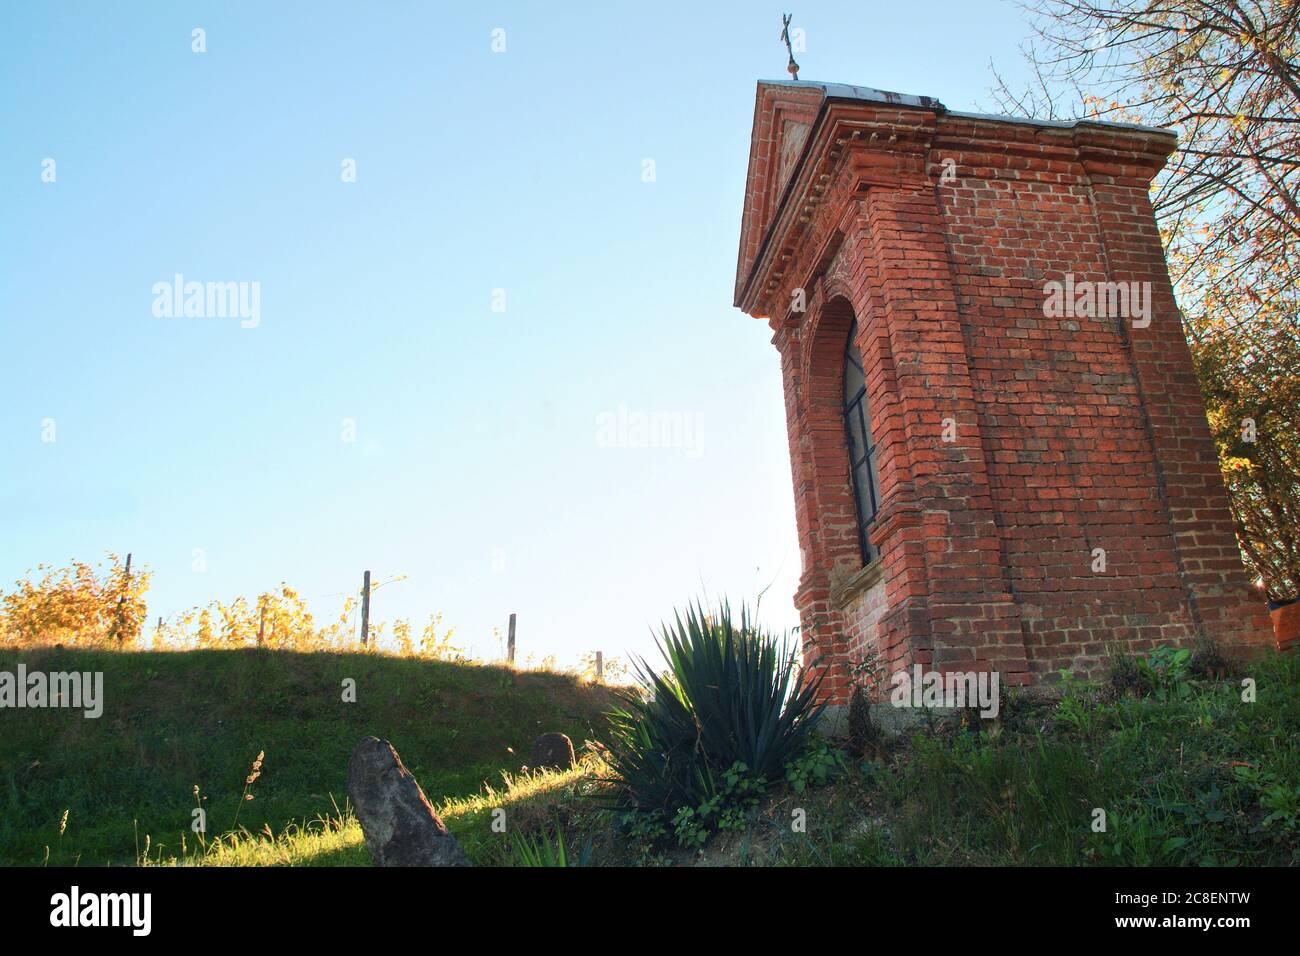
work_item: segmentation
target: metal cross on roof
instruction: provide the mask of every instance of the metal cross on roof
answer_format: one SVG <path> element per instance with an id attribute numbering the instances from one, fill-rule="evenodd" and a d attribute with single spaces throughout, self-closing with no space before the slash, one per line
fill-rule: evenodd
<path id="1" fill-rule="evenodd" d="M 789 57 L 787 69 L 792 76 L 794 80 L 798 80 L 799 65 L 793 57 L 790 35 L 789 34 L 789 26 L 793 16 L 789 14 L 783 14 L 783 29 L 780 38 L 786 45 Z"/>

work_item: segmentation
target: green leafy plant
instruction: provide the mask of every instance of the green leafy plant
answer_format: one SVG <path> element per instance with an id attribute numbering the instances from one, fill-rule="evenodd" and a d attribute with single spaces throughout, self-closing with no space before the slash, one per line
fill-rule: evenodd
<path id="1" fill-rule="evenodd" d="M 679 844 L 688 849 L 695 849 L 703 846 L 711 832 L 710 819 L 716 811 L 719 798 L 715 796 L 706 801 L 697 808 L 687 807 L 680 808 L 672 821 L 674 833 Z"/>
<path id="2" fill-rule="evenodd" d="M 1300 785 L 1278 780 L 1277 775 L 1249 766 L 1234 767 L 1234 776 L 1254 794 L 1261 809 L 1267 813 L 1259 823 L 1260 828 L 1287 831 L 1293 834 L 1300 833 Z"/>
<path id="3" fill-rule="evenodd" d="M 844 770 L 846 765 L 843 751 L 831 747 L 824 738 L 815 737 L 803 753 L 788 763 L 785 769 L 785 781 L 795 793 L 802 793 L 810 788 L 827 784 L 835 775 Z"/>
<path id="4" fill-rule="evenodd" d="M 744 830 L 749 823 L 754 810 L 767 789 L 766 781 L 751 774 L 745 763 L 737 762 L 721 775 L 721 788 L 697 807 L 686 806 L 679 808 L 673 820 L 673 828 L 679 845 L 689 849 L 701 847 L 715 830 Z"/>
<path id="5" fill-rule="evenodd" d="M 669 860 L 658 849 L 660 843 L 666 837 L 668 830 L 664 823 L 664 814 L 660 811 L 647 811 L 627 810 L 617 815 L 617 822 L 626 838 L 627 845 L 633 849 L 631 855 L 637 864 L 645 866 L 666 865 Z"/>
<path id="6" fill-rule="evenodd" d="M 783 778 L 786 764 L 802 753 L 824 706 L 815 702 L 818 680 L 804 681 L 793 649 L 787 652 L 781 641 L 757 627 L 743 606 L 736 622 L 725 601 L 709 614 L 699 603 L 675 614 L 672 626 L 664 625 L 658 643 L 668 669 L 658 674 L 642 659 L 635 667 L 647 693 L 624 694 L 623 705 L 610 715 L 609 764 L 615 798 L 622 806 L 663 813 L 666 818 L 686 806 L 697 811 L 729 786 L 726 775 L 740 763 L 747 778 L 761 782 Z"/>
<path id="7" fill-rule="evenodd" d="M 1192 653 L 1190 649 L 1160 646 L 1152 649 L 1149 656 L 1138 660 L 1139 674 L 1143 682 L 1159 700 L 1185 699 L 1191 695 L 1191 687 L 1188 682 Z"/>
<path id="8" fill-rule="evenodd" d="M 1290 786 L 1280 783 L 1271 783 L 1260 793 L 1260 804 L 1262 808 L 1269 811 L 1268 815 L 1260 822 L 1264 828 L 1276 826 L 1294 832 L 1300 831 L 1300 786 Z"/>

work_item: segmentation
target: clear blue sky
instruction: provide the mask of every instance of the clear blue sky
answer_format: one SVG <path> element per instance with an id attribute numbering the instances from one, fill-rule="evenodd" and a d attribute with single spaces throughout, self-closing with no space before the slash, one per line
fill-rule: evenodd
<path id="1" fill-rule="evenodd" d="M 700 591 L 751 599 L 775 578 L 762 606 L 770 626 L 791 628 L 799 565 L 778 361 L 767 327 L 730 307 L 756 79 L 785 76 L 779 7 L 750 3 L 449 4 L 391 0 L 371 3 L 8 3 L 0 7 L 0 362 L 0 590 L 32 566 L 130 551 L 153 571 L 150 617 L 291 583 L 328 619 L 363 574 L 409 576 L 375 595 L 376 619 L 440 613 L 478 655 L 495 654 L 492 630 L 517 611 L 521 654 L 646 653 L 651 624 Z M 802 77 L 936 96 L 956 110 L 989 106 L 990 58 L 1015 77 L 1025 27 L 1015 6 L 993 0 L 904 3 L 799 3 L 794 22 L 808 33 Z M 247 329 L 231 318 L 155 318 L 153 286 L 179 272 L 189 280 L 260 282 L 260 325 Z M 610 447 L 597 436 L 600 414 L 681 413 L 699 428 L 691 448 Z M 193 28 L 206 30 L 207 53 L 190 52 Z M 505 29 L 506 53 L 491 52 L 492 29 Z M 355 159 L 357 182 L 341 182 L 341 162 Z M 207 573 L 192 571 L 193 549 L 206 551 Z M 56 182 L 41 182 L 44 159 L 56 160 Z M 342 420 L 356 421 L 356 442 L 342 441 Z M 42 442 L 43 420 L 55 420 L 56 441 Z M 493 312 L 493 289 L 505 289 L 505 312 Z M 644 159 L 655 160 L 655 182 L 642 181 Z"/>

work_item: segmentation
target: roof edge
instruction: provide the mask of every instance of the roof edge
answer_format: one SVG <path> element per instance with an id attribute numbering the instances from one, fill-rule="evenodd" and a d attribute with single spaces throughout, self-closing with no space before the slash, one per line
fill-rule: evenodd
<path id="1" fill-rule="evenodd" d="M 1127 131 L 1160 134 L 1177 138 L 1178 133 L 1171 129 L 1140 124 L 1085 118 L 1065 120 L 1048 120 L 1007 115 L 951 110 L 936 98 L 920 95 L 904 94 L 858 85 L 809 80 L 759 79 L 758 86 L 781 86 L 799 89 L 821 89 L 825 98 L 877 103 L 936 111 L 941 114 L 966 119 L 1059 129 L 1071 129 L 1080 126 L 1095 126 Z"/>

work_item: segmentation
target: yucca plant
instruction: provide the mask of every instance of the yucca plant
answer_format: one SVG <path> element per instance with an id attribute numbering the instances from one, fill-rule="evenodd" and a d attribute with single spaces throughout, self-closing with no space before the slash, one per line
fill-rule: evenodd
<path id="1" fill-rule="evenodd" d="M 725 600 L 709 615 L 698 602 L 675 614 L 673 623 L 663 625 L 657 643 L 668 669 L 660 674 L 641 659 L 633 666 L 647 693 L 625 695 L 622 705 L 610 715 L 609 766 L 619 804 L 641 810 L 659 810 L 670 816 L 682 807 L 697 807 L 718 793 L 724 773 L 741 763 L 754 779 L 776 781 L 784 775 L 785 764 L 801 753 L 824 707 L 814 702 L 819 681 L 804 681 L 793 649 L 787 652 L 779 639 L 759 629 L 742 605 L 738 625 L 735 621 Z"/>
<path id="2" fill-rule="evenodd" d="M 521 867 L 568 867 L 568 856 L 563 833 L 557 829 L 553 837 L 547 830 L 534 837 L 522 837 L 515 833 L 512 838 L 511 857 L 514 865 Z"/>

